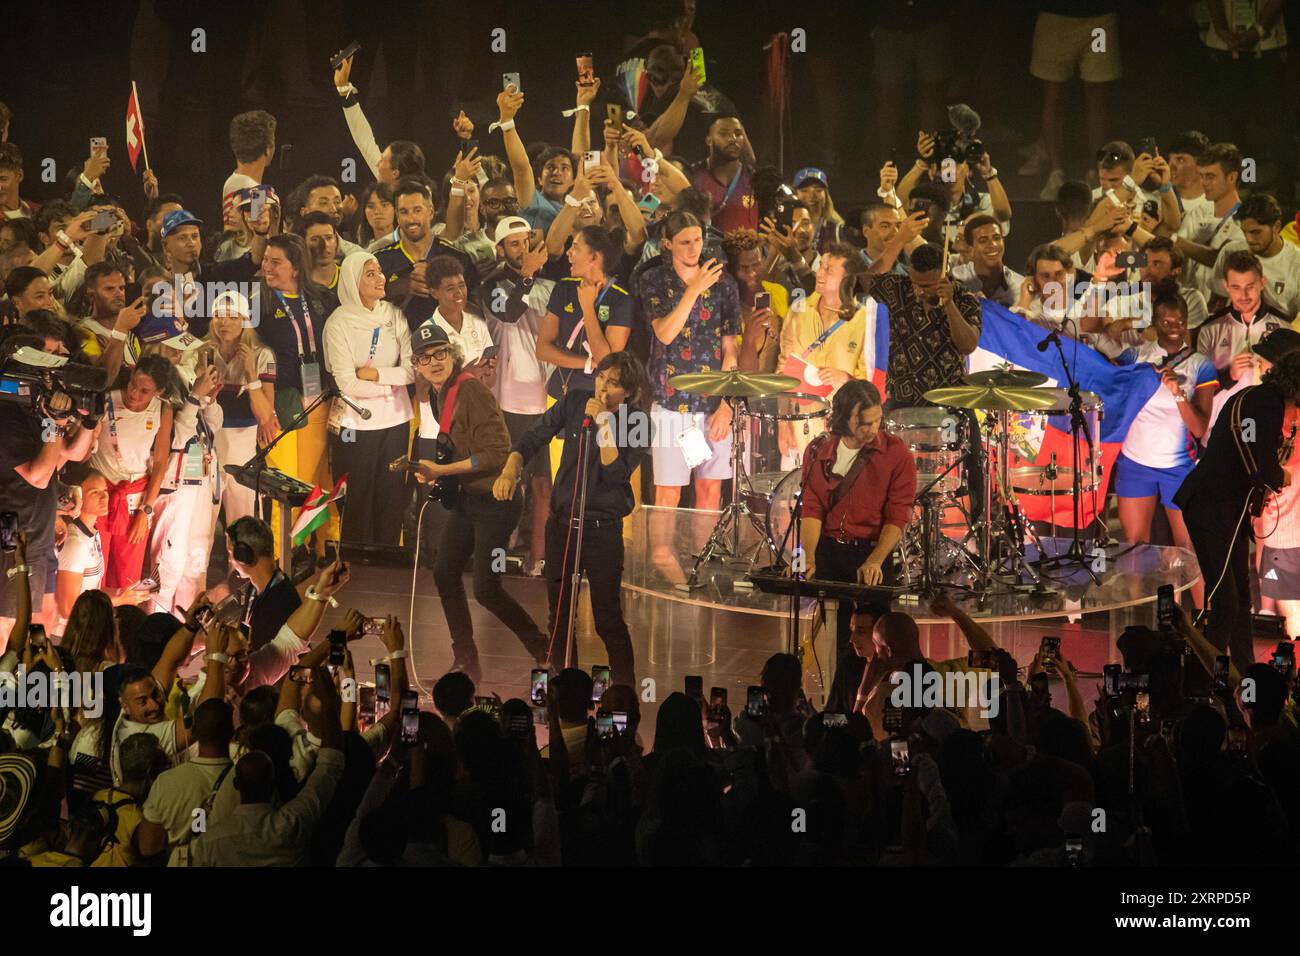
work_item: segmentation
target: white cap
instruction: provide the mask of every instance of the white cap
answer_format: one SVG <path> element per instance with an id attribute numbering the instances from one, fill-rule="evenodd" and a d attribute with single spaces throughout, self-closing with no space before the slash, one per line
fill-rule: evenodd
<path id="1" fill-rule="evenodd" d="M 500 220 L 495 230 L 494 239 L 496 243 L 502 242 L 505 238 L 518 233 L 531 233 L 532 227 L 524 218 L 517 216 L 509 216 Z"/>
<path id="2" fill-rule="evenodd" d="M 212 303 L 211 311 L 214 316 L 223 308 L 231 309 L 241 316 L 251 317 L 251 311 L 248 299 L 236 290 L 226 290 L 217 295 Z"/>

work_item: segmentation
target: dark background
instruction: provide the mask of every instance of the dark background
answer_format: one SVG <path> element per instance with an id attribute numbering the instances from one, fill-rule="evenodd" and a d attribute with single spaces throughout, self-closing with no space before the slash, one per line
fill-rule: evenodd
<path id="1" fill-rule="evenodd" d="M 55 157 L 60 178 L 86 156 L 89 136 L 108 136 L 113 164 L 105 186 L 136 212 L 143 207 L 138 174 L 132 174 L 124 143 L 124 116 L 132 78 L 140 89 L 150 161 L 164 191 L 181 192 L 191 210 L 215 224 L 221 187 L 234 164 L 226 135 L 231 116 L 258 107 L 277 116 L 279 153 L 265 178 L 283 194 L 312 172 L 338 176 L 344 157 L 357 157 L 357 189 L 371 180 L 352 144 L 332 86 L 328 57 L 354 37 L 364 45 L 352 73 L 380 146 L 397 137 L 420 142 L 434 171 L 448 166 L 452 147 L 451 116 L 465 107 L 487 149 L 500 152 L 499 140 L 487 135 L 502 72 L 519 71 L 527 101 L 519 120 L 525 141 L 568 143 L 570 124 L 559 111 L 572 105 L 575 53 L 590 51 L 608 90 L 628 34 L 637 35 L 642 5 L 624 0 L 543 3 L 484 0 L 470 4 L 382 0 L 223 0 L 219 3 L 157 0 L 100 4 L 59 0 L 8 6 L 0 36 L 0 98 L 15 112 L 9 138 L 23 149 L 27 164 L 23 195 L 42 201 L 63 191 L 63 185 L 40 183 L 40 160 Z M 879 160 L 896 147 L 901 166 L 913 157 L 915 134 L 893 145 L 876 143 L 871 108 L 871 30 L 879 4 L 849 2 L 790 3 L 773 0 L 700 0 L 694 27 L 705 51 L 709 81 L 736 101 L 762 160 L 776 163 L 775 138 L 764 134 L 764 44 L 772 34 L 801 26 L 807 33 L 807 53 L 790 55 L 792 122 L 782 172 L 812 163 L 826 168 L 841 212 L 874 193 Z M 1017 209 L 1009 256 L 1054 227 L 1048 210 L 1036 202 L 1044 176 L 1017 178 L 1014 147 L 1037 137 L 1040 92 L 1028 66 L 1036 3 L 955 1 L 945 6 L 954 73 L 947 102 L 969 101 L 982 115 L 991 153 Z M 1216 79 L 1183 4 L 1135 1 L 1120 4 L 1124 79 L 1110 85 L 1110 135 L 1132 141 L 1197 125 L 1215 140 L 1217 123 L 1204 104 Z M 1083 142 L 1080 84 L 1071 87 L 1070 153 L 1085 165 L 1097 145 Z M 507 30 L 507 53 L 490 52 L 490 33 L 495 26 Z M 1295 89 L 1255 108 L 1264 124 L 1277 103 L 1296 99 Z M 191 30 L 206 31 L 206 53 L 192 52 Z"/>

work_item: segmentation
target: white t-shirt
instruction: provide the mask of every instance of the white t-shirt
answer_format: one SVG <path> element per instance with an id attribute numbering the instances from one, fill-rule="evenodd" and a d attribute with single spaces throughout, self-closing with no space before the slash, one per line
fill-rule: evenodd
<path id="1" fill-rule="evenodd" d="M 1216 216 L 1213 203 L 1208 200 L 1200 203 L 1186 205 L 1177 235 L 1192 242 L 1218 249 L 1231 242 L 1244 242 L 1244 236 L 1239 225 L 1232 215 L 1235 207 L 1226 216 Z M 1182 284 L 1197 289 L 1208 302 L 1214 293 L 1213 270 L 1188 257 L 1182 269 Z"/>
<path id="2" fill-rule="evenodd" d="M 457 330 L 441 315 L 440 310 L 435 310 L 431 319 L 436 325 L 446 331 L 451 342 L 460 346 L 464 353 L 464 364 L 468 365 L 480 358 L 484 351 L 493 344 L 491 332 L 487 323 L 484 319 L 466 308 L 462 314 L 461 330 Z"/>
<path id="3" fill-rule="evenodd" d="M 78 573 L 83 576 L 82 591 L 99 589 L 104 570 L 101 543 L 98 533 L 88 529 L 78 519 L 67 524 L 67 533 L 62 547 L 58 553 L 58 570 L 62 572 Z"/>
<path id="4" fill-rule="evenodd" d="M 843 477 L 847 475 L 855 459 L 861 450 L 860 448 L 849 448 L 842 439 L 837 446 L 835 463 L 832 468 L 832 473 Z"/>
<path id="5" fill-rule="evenodd" d="M 540 415 L 546 411 L 546 385 L 554 367 L 537 359 L 536 343 L 541 321 L 546 314 L 550 296 L 555 284 L 552 280 L 536 279 L 526 299 L 528 308 L 516 322 L 504 322 L 489 313 L 487 320 L 493 339 L 499 344 L 500 351 L 494 391 L 503 412 L 526 415 Z"/>
<path id="6" fill-rule="evenodd" d="M 1162 384 L 1135 417 L 1129 428 L 1122 446 L 1122 453 L 1133 461 L 1151 468 L 1168 469 L 1184 467 L 1191 462 L 1188 431 L 1179 411 L 1177 400 Z M 1194 353 L 1177 367 L 1176 371 L 1185 378 L 1181 386 L 1184 397 L 1191 402 L 1199 387 L 1217 388 L 1217 378 L 1214 366 L 1210 359 L 1199 353 Z M 1168 354 L 1157 342 L 1151 342 L 1125 353 L 1125 358 L 1131 357 L 1134 362 L 1158 365 L 1164 362 Z"/>
<path id="7" fill-rule="evenodd" d="M 121 391 L 113 391 L 108 398 L 109 407 L 104 417 L 100 434 L 89 460 L 90 467 L 104 475 L 113 484 L 135 480 L 147 474 L 151 464 L 154 442 L 161 424 L 162 401 L 156 396 L 143 411 L 134 412 L 127 408 Z M 131 511 L 137 507 L 132 502 Z"/>
<path id="8" fill-rule="evenodd" d="M 1300 311 L 1300 248 L 1283 241 L 1281 250 L 1272 257 L 1257 256 L 1263 268 L 1265 282 L 1263 294 L 1265 299 L 1290 318 L 1294 318 Z M 1213 285 L 1216 294 L 1226 297 L 1225 272 L 1226 259 L 1233 251 L 1247 251 L 1247 244 L 1242 240 L 1227 243 L 1221 248 L 1214 268 Z"/>

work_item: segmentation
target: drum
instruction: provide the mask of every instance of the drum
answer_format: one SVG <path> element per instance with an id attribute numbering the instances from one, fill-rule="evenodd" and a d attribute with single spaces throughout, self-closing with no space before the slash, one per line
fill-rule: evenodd
<path id="1" fill-rule="evenodd" d="M 1010 413 L 1010 444 L 1012 453 L 1008 475 L 1012 489 L 1018 494 L 1043 495 L 1059 494 L 1070 495 L 1073 491 L 1073 454 L 1070 448 L 1069 393 L 1064 389 L 1052 389 L 1057 401 L 1051 408 L 1029 412 Z M 1082 433 L 1079 438 L 1080 493 L 1090 494 L 1098 489 L 1101 474 L 1100 423 L 1104 416 L 1104 405 L 1097 393 L 1083 392 L 1081 396 L 1085 426 L 1091 439 L 1091 448 Z M 1055 461 L 1040 462 L 1045 447 L 1055 450 Z"/>
<path id="2" fill-rule="evenodd" d="M 797 448 L 801 452 L 813 438 L 824 430 L 824 422 L 829 412 L 829 400 L 817 396 L 794 392 L 746 399 L 742 407 L 749 420 L 745 421 L 747 448 L 746 467 L 758 471 L 782 469 L 778 430 L 783 422 L 794 431 Z"/>
<path id="3" fill-rule="evenodd" d="M 964 455 L 967 431 L 967 420 L 959 411 L 944 407 L 925 406 L 906 408 L 897 408 L 885 414 L 884 428 L 907 445 L 916 463 L 918 493 L 957 493 L 963 484 L 959 463 Z"/>
<path id="4" fill-rule="evenodd" d="M 794 511 L 796 494 L 800 491 L 802 469 L 796 468 L 782 475 L 775 485 L 768 499 L 767 512 L 767 529 L 768 537 L 775 547 L 781 548 L 784 560 L 788 563 L 792 562 L 796 533 L 791 527 Z"/>
<path id="5" fill-rule="evenodd" d="M 769 515 L 772 496 L 782 479 L 786 477 L 788 473 L 784 471 L 760 472 L 746 477 L 741 494 L 752 513 L 762 516 Z"/>
<path id="6" fill-rule="evenodd" d="M 794 392 L 744 399 L 745 413 L 752 418 L 762 421 L 804 421 L 826 417 L 829 412 L 829 401 L 818 396 Z"/>

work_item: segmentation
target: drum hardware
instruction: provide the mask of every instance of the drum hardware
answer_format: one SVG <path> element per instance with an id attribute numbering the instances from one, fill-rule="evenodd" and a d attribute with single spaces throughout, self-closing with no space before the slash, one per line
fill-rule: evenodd
<path id="1" fill-rule="evenodd" d="M 672 377 L 668 383 L 676 390 L 693 394 L 721 397 L 732 408 L 732 485 L 730 499 L 723 508 L 706 544 L 697 557 L 687 582 L 675 586 L 680 590 L 691 591 L 701 587 L 700 568 L 703 563 L 718 557 L 729 557 L 744 562 L 740 544 L 742 526 L 747 522 L 758 532 L 760 539 L 749 562 L 751 567 L 759 551 L 766 547 L 775 556 L 775 545 L 767 538 L 764 525 L 749 507 L 749 498 L 741 490 L 749 484 L 744 465 L 744 438 L 745 398 L 755 398 L 787 392 L 799 384 L 798 380 L 789 376 L 733 371 L 686 373 Z"/>
<path id="2" fill-rule="evenodd" d="M 1039 562 L 1040 568 L 1059 567 L 1067 563 L 1080 564 L 1086 569 L 1094 584 L 1100 584 L 1100 578 L 1092 569 L 1091 556 L 1085 552 L 1082 540 L 1081 521 L 1082 464 L 1080 460 L 1079 435 L 1083 433 L 1087 442 L 1090 462 L 1095 460 L 1096 451 L 1093 436 L 1084 419 L 1082 390 L 1067 359 L 1058 333 L 1052 333 L 1039 344 L 1039 349 L 1044 350 L 1048 341 L 1054 344 L 1062 363 L 1068 384 L 1071 444 L 1072 448 L 1072 526 L 1071 544 L 1065 552 L 1049 557 L 1044 556 Z M 1094 521 L 1099 510 L 1094 506 Z"/>

